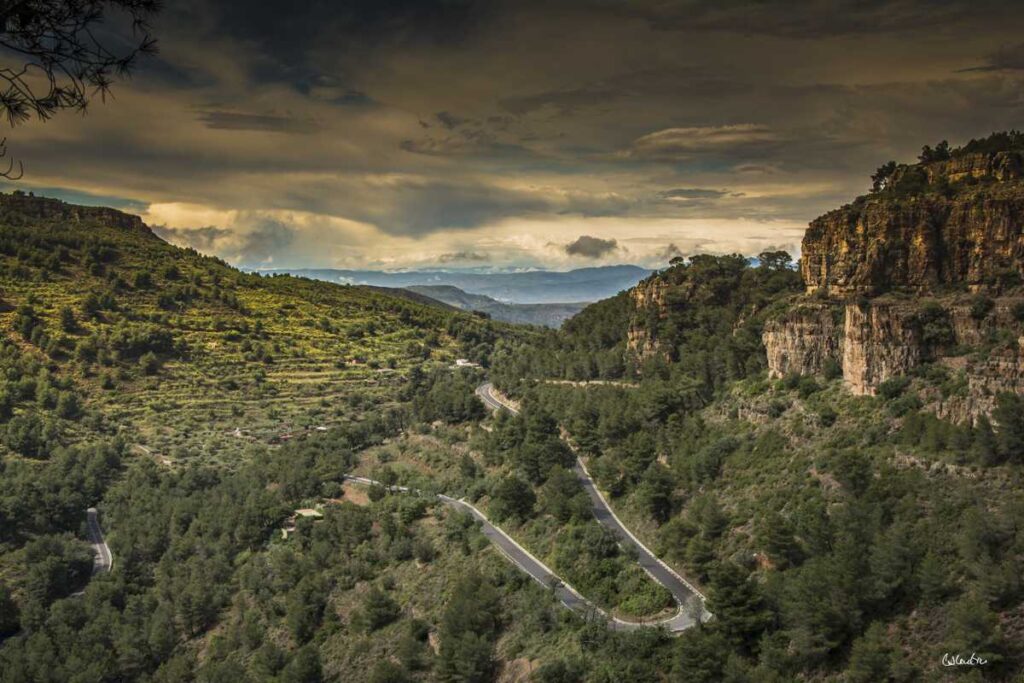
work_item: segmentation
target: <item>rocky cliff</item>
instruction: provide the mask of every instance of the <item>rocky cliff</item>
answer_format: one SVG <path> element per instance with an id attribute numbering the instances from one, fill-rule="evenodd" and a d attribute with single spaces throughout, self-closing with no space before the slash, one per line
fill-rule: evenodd
<path id="1" fill-rule="evenodd" d="M 58 220 L 70 223 L 97 223 L 107 226 L 140 233 L 158 239 L 144 223 L 140 217 L 107 207 L 73 205 L 55 198 L 38 197 L 18 191 L 8 194 L 0 193 L 0 212 L 17 214 L 23 218 L 45 220 Z"/>
<path id="2" fill-rule="evenodd" d="M 762 338 L 766 348 L 769 373 L 777 378 L 790 373 L 806 375 L 823 373 L 831 360 L 837 365 L 842 357 L 842 308 L 820 302 L 810 301 L 793 307 L 782 316 L 766 322 Z"/>
<path id="3" fill-rule="evenodd" d="M 664 279 L 656 276 L 638 283 L 629 293 L 632 305 L 637 314 L 631 319 L 627 333 L 627 348 L 641 359 L 647 359 L 658 353 L 659 349 L 657 334 L 658 323 L 666 318 L 668 309 L 667 296 L 669 285 Z"/>
<path id="4" fill-rule="evenodd" d="M 964 419 L 991 410 L 997 392 L 1024 392 L 1024 291 L 1021 286 L 1024 269 L 1024 162 L 1019 151 L 999 151 L 981 154 L 968 154 L 937 162 L 899 167 L 888 180 L 888 188 L 814 220 L 803 238 L 801 268 L 806 293 L 781 314 L 766 323 L 763 336 L 770 376 L 823 373 L 829 358 L 840 363 L 845 382 L 856 394 L 872 394 L 888 379 L 913 373 L 930 363 L 941 374 L 962 377 L 955 391 L 933 395 L 938 413 Z"/>
<path id="5" fill-rule="evenodd" d="M 861 199 L 812 221 L 803 239 L 801 271 L 808 293 L 821 291 L 834 296 L 863 293 L 871 295 L 896 289 L 930 291 L 947 285 L 975 290 L 1001 285 L 1009 275 L 1019 277 L 1024 270 L 1024 185 L 1020 154 L 973 155 L 950 161 L 901 169 L 895 175 L 897 185 L 916 172 L 919 191 L 908 195 L 885 193 Z"/>

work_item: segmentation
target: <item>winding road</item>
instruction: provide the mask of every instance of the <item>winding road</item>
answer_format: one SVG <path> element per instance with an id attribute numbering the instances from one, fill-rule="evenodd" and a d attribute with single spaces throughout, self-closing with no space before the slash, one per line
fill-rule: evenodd
<path id="1" fill-rule="evenodd" d="M 580 482 L 590 499 L 593 514 L 598 522 L 613 533 L 621 545 L 635 550 L 638 564 L 657 582 L 671 593 L 677 604 L 677 613 L 669 619 L 656 622 L 637 623 L 616 621 L 622 628 L 637 628 L 649 626 L 663 626 L 674 632 L 685 630 L 695 624 L 695 615 L 686 607 L 698 599 L 701 608 L 700 619 L 706 622 L 711 616 L 704 607 L 705 598 L 696 588 L 654 555 L 617 517 L 596 485 L 582 460 L 577 457 L 574 470 Z M 476 388 L 476 393 L 485 404 L 494 410 L 506 410 L 517 415 L 519 410 L 496 393 L 491 383 L 485 383 Z"/>
<path id="2" fill-rule="evenodd" d="M 695 611 L 689 607 L 699 605 L 701 621 L 707 621 L 711 616 L 704 607 L 704 596 L 654 555 L 624 526 L 611 509 L 591 478 L 583 462 L 577 458 L 575 472 L 591 500 L 593 512 L 598 522 L 613 532 L 622 545 L 631 548 L 636 552 L 638 564 L 657 582 L 669 590 L 677 604 L 677 611 L 671 618 L 648 621 L 626 621 L 613 616 L 587 599 L 501 529 L 493 524 L 482 511 L 463 499 L 456 499 L 443 494 L 436 494 L 437 498 L 451 507 L 467 512 L 480 523 L 482 532 L 505 557 L 540 584 L 553 592 L 562 605 L 590 619 L 599 619 L 606 622 L 611 629 L 624 631 L 645 628 L 664 628 L 675 634 L 696 625 Z M 495 393 L 490 382 L 477 387 L 476 393 L 485 404 L 495 410 L 507 410 L 517 415 L 517 409 Z M 345 479 L 351 482 L 369 486 L 380 486 L 390 491 L 425 495 L 420 491 L 403 486 L 389 485 L 361 476 L 346 475 Z"/>
<path id="3" fill-rule="evenodd" d="M 694 624 L 692 619 L 681 618 L 683 610 L 671 619 L 647 622 L 631 622 L 614 617 L 582 596 L 579 592 L 556 575 L 550 568 L 515 541 L 512 537 L 491 522 L 482 511 L 463 499 L 456 499 L 443 494 L 436 494 L 437 498 L 447 505 L 467 513 L 480 523 L 482 532 L 506 558 L 545 588 L 551 590 L 562 605 L 589 619 L 601 619 L 613 630 L 630 630 L 647 627 L 665 627 L 674 632 L 682 631 Z M 409 493 L 416 495 L 428 495 L 421 491 L 398 485 L 389 485 L 364 477 L 352 475 L 343 475 L 346 481 L 369 486 L 379 486 L 392 492 Z"/>
<path id="4" fill-rule="evenodd" d="M 108 572 L 112 569 L 113 559 L 110 549 L 104 539 L 101 527 L 100 527 L 97 508 L 90 508 L 86 511 L 87 517 L 87 532 L 91 543 L 95 552 L 93 570 L 93 575 L 101 573 Z"/>
<path id="5" fill-rule="evenodd" d="M 614 626 L 630 626 L 630 622 L 619 622 L 585 599 L 573 588 L 564 582 L 548 567 L 519 544 L 509 535 L 491 522 L 482 511 L 463 499 L 456 499 L 443 494 L 435 494 L 438 499 L 449 506 L 467 513 L 481 524 L 481 531 L 503 555 L 545 588 L 551 589 L 563 605 L 586 616 L 593 617 L 597 615 L 612 622 Z M 427 495 L 420 491 L 397 485 L 389 485 L 364 477 L 345 474 L 344 479 L 351 482 L 369 486 L 380 486 L 392 492 L 411 493 L 417 495 Z"/>

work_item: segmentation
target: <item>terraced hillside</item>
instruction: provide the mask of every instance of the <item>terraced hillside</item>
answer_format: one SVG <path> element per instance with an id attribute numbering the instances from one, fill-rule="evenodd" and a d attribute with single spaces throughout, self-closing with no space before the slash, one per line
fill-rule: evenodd
<path id="1" fill-rule="evenodd" d="M 94 430 L 120 436 L 166 464 L 191 454 L 228 458 L 253 442 L 276 443 L 358 418 L 364 411 L 390 403 L 402 372 L 425 361 L 450 364 L 457 356 L 486 361 L 486 344 L 496 336 L 493 323 L 371 290 L 285 276 L 265 277 L 241 272 L 216 259 L 164 243 L 137 218 L 110 209 L 73 206 L 54 200 L 15 194 L 0 196 L 0 328 L 7 361 L 20 367 L 16 380 L 25 386 L 5 392 L 8 409 L 32 422 L 28 427 L 53 433 L 55 441 L 73 441 Z M 75 405 L 73 410 L 55 410 L 62 394 Z M 19 444 L 7 439 L 7 446 L 16 451 Z"/>

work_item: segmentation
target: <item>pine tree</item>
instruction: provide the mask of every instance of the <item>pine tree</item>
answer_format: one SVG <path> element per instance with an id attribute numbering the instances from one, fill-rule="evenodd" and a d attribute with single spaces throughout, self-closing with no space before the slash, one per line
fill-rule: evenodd
<path id="1" fill-rule="evenodd" d="M 709 611 L 715 615 L 717 626 L 732 644 L 744 651 L 754 651 L 758 640 L 770 623 L 770 615 L 765 606 L 758 587 L 749 577 L 747 572 L 737 564 L 730 562 L 724 562 L 715 567 L 711 574 L 711 587 L 708 605 Z"/>
<path id="2" fill-rule="evenodd" d="M 949 587 L 949 578 L 946 563 L 937 555 L 932 552 L 928 552 L 921 561 L 917 571 L 917 579 L 922 599 L 927 604 L 936 604 L 947 594 Z"/>
<path id="3" fill-rule="evenodd" d="M 970 454 L 973 461 L 983 466 L 994 466 L 1000 462 L 997 441 L 989 419 L 983 415 L 979 419 L 974 431 Z"/>
<path id="4" fill-rule="evenodd" d="M 867 630 L 863 636 L 855 641 L 852 648 L 849 663 L 846 671 L 847 679 L 852 683 L 873 683 L 890 680 L 892 649 L 883 624 L 875 621 Z"/>
<path id="5" fill-rule="evenodd" d="M 771 511 L 765 517 L 762 523 L 760 536 L 763 546 L 778 569 L 785 569 L 794 564 L 799 564 L 801 557 L 801 551 L 790 525 L 782 515 L 775 511 Z"/>
<path id="6" fill-rule="evenodd" d="M 997 440 L 1001 456 L 1005 459 L 1015 463 L 1024 463 L 1024 399 L 1014 394 L 1004 393 L 998 396 L 996 408 L 992 411 L 992 416 L 999 428 L 997 435 Z"/>

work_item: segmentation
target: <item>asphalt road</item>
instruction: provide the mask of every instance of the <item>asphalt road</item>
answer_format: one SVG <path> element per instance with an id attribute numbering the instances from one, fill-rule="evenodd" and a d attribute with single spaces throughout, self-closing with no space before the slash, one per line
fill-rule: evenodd
<path id="1" fill-rule="evenodd" d="M 476 394 L 487 406 L 493 410 L 499 410 L 504 409 L 514 414 L 518 414 L 519 411 L 509 404 L 500 399 L 495 393 L 493 385 L 489 382 L 480 385 L 476 390 Z"/>
<path id="2" fill-rule="evenodd" d="M 100 525 L 96 508 L 89 508 L 87 511 L 87 532 L 95 552 L 93 570 L 94 575 L 99 573 L 108 572 L 112 569 L 113 558 L 110 550 L 104 539 Z"/>
<path id="3" fill-rule="evenodd" d="M 600 492 L 581 459 L 577 458 L 574 470 L 580 482 L 590 499 L 593 514 L 598 522 L 614 534 L 622 546 L 630 548 L 636 555 L 638 564 L 657 582 L 666 588 L 672 595 L 678 606 L 676 615 L 667 620 L 651 623 L 616 622 L 623 628 L 635 628 L 654 625 L 667 627 L 671 631 L 681 631 L 695 625 L 696 609 L 687 609 L 688 605 L 700 604 L 701 621 L 707 621 L 711 616 L 704 607 L 704 597 L 684 579 L 659 559 L 622 524 Z M 518 415 L 517 410 L 496 393 L 492 384 L 484 383 L 477 388 L 476 393 L 486 405 L 494 410 L 506 410 Z"/>

